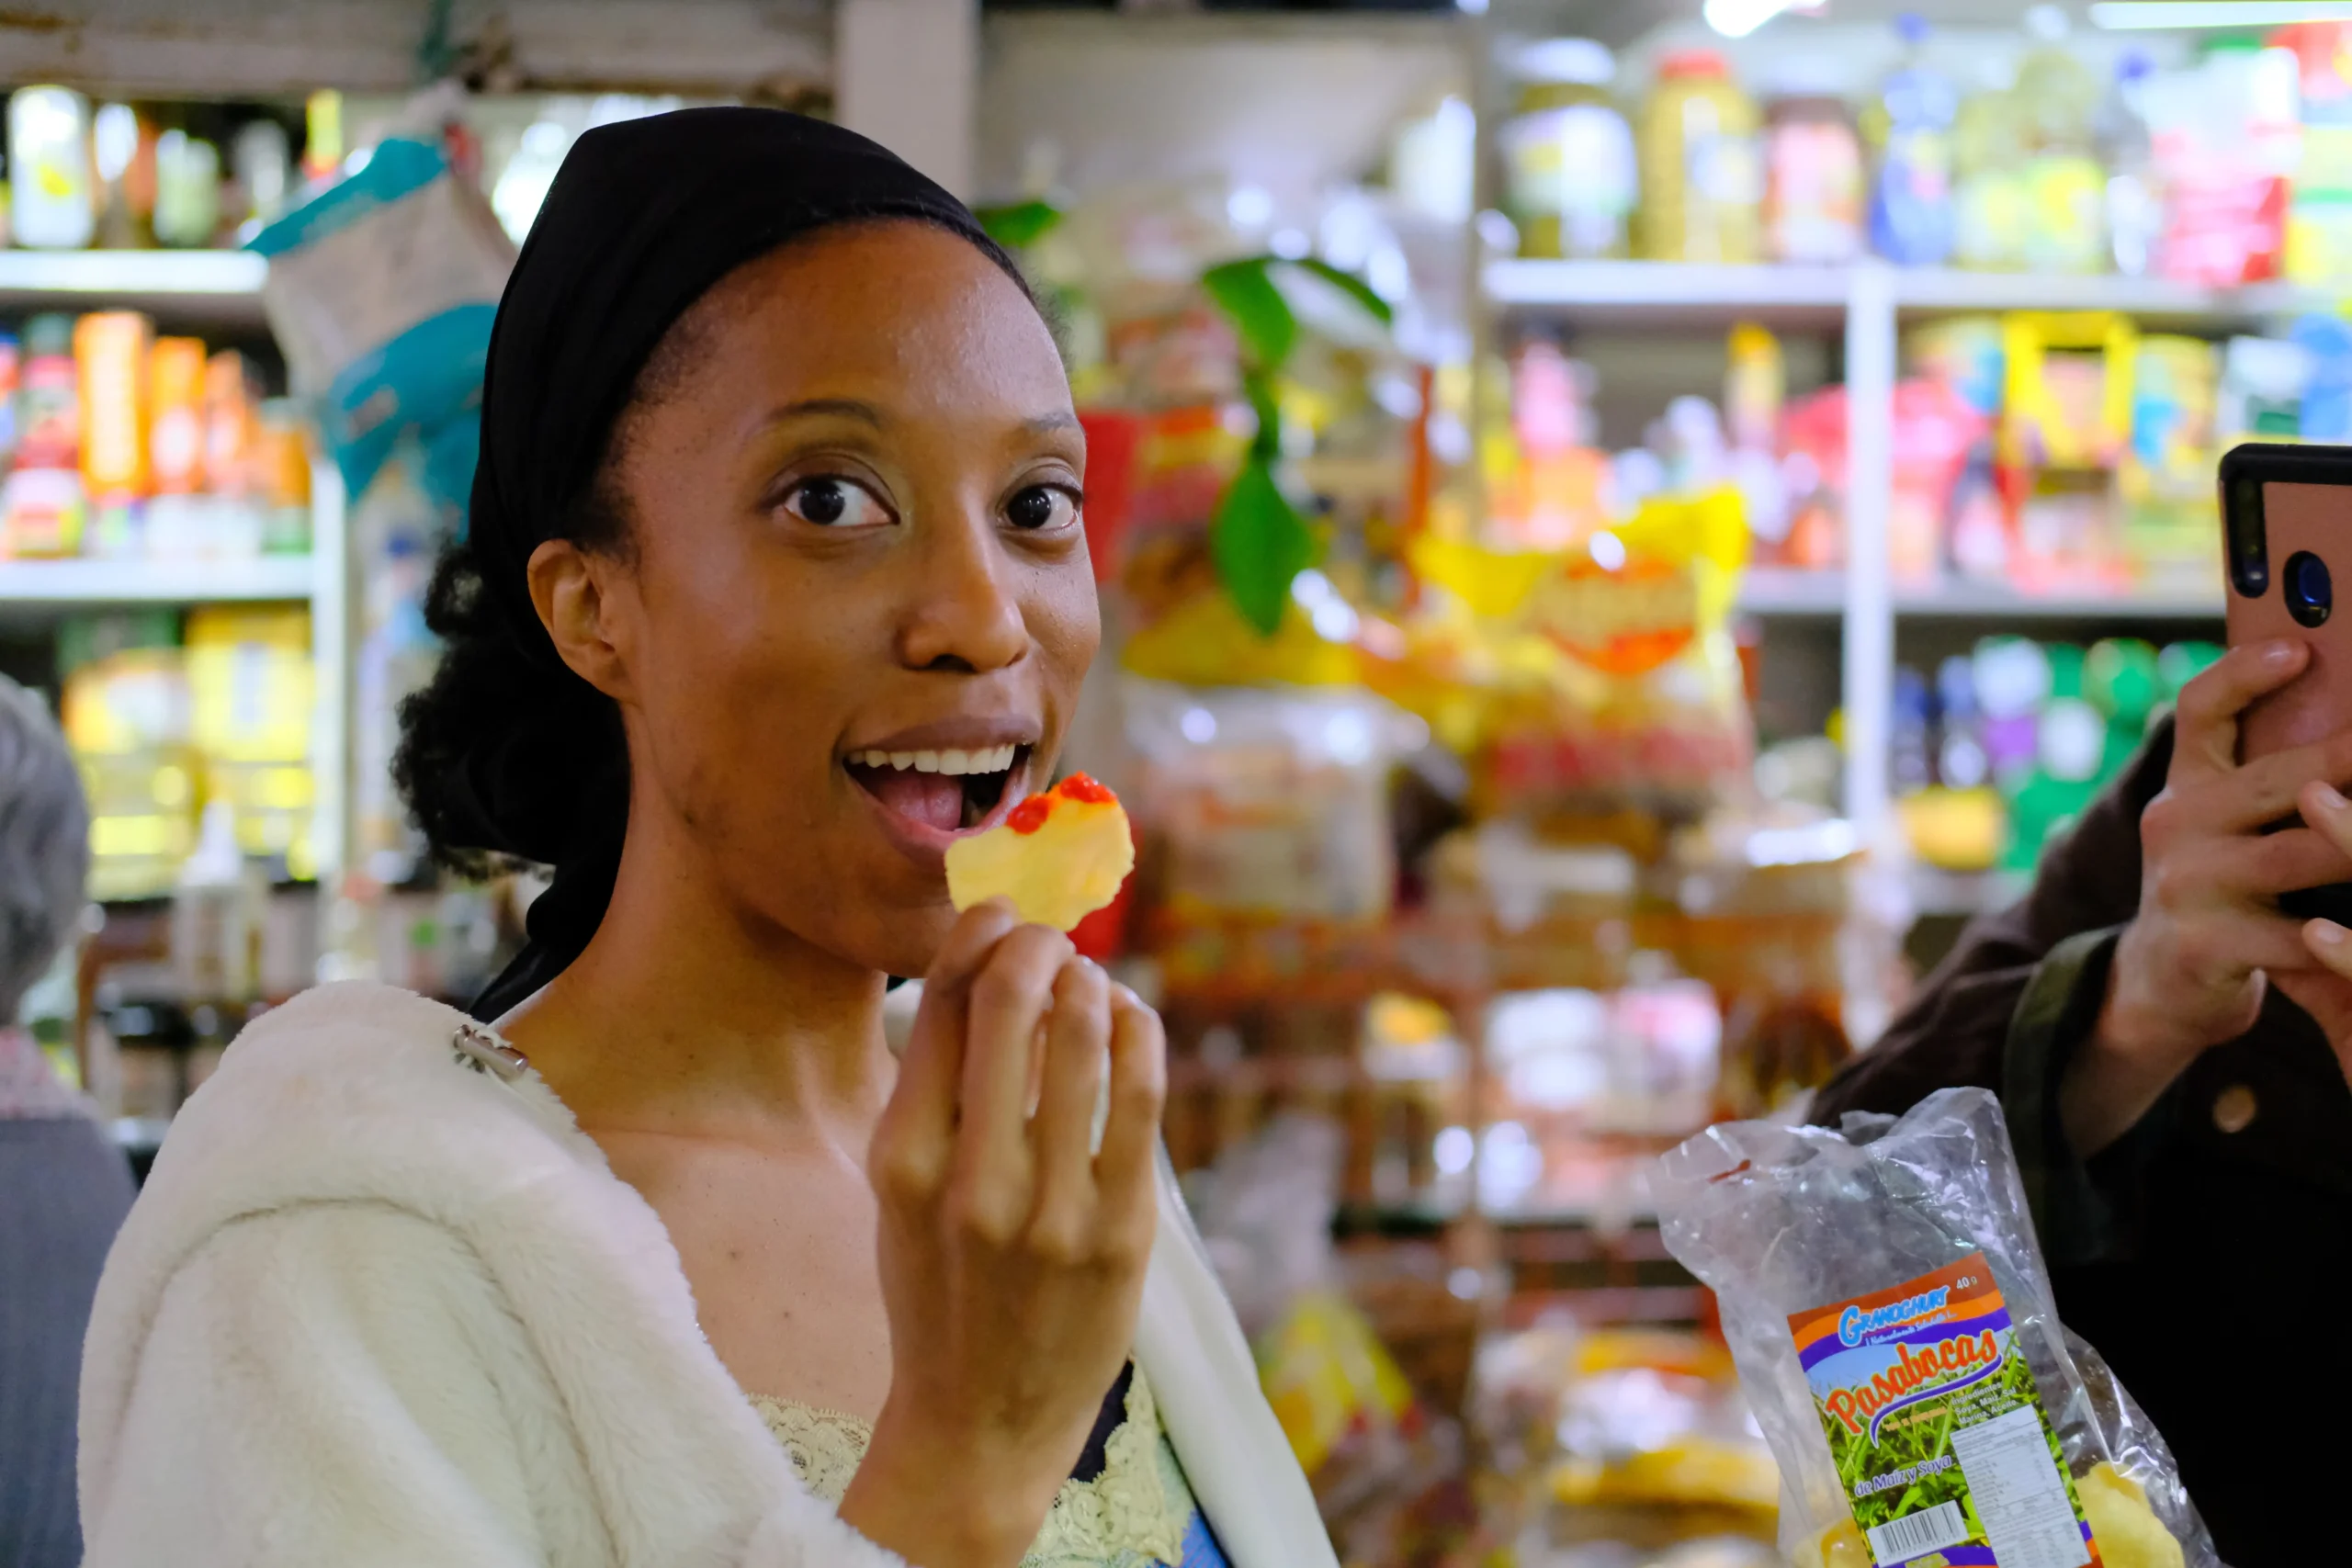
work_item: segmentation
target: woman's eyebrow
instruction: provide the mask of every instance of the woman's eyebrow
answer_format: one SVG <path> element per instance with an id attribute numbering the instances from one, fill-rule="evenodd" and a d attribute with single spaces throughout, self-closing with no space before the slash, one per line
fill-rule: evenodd
<path id="1" fill-rule="evenodd" d="M 888 423 L 881 411 L 872 404 L 854 399 L 810 399 L 786 404 L 770 411 L 762 423 L 772 425 L 797 417 L 826 416 L 848 418 L 881 430 Z"/>
<path id="2" fill-rule="evenodd" d="M 1033 416 L 1023 421 L 1022 427 L 1025 434 L 1041 435 L 1081 428 L 1081 423 L 1074 413 L 1065 411 Z"/>

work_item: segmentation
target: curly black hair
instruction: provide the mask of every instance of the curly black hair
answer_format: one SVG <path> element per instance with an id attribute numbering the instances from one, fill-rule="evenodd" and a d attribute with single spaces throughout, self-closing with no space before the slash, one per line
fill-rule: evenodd
<path id="1" fill-rule="evenodd" d="M 401 739 L 392 761 L 392 779 L 424 836 L 432 861 L 463 876 L 481 878 L 521 862 L 554 865 L 616 845 L 628 802 L 627 746 L 616 704 L 576 672 L 526 646 L 484 586 L 475 553 L 462 536 L 447 545 L 436 562 L 423 607 L 425 623 L 444 647 L 432 681 L 399 704 Z M 700 302 L 673 325 L 640 370 L 590 479 L 563 513 L 567 524 L 557 536 L 590 551 L 627 555 L 635 525 L 616 473 L 637 419 L 675 387 L 704 340 L 706 317 Z"/>

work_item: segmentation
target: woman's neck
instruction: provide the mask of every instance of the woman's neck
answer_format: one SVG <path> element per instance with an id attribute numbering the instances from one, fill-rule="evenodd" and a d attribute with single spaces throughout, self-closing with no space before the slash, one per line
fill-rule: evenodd
<path id="1" fill-rule="evenodd" d="M 653 811 L 634 810 L 613 896 L 597 932 L 581 956 L 503 1027 L 586 1129 L 752 1140 L 797 1125 L 848 1123 L 870 1130 L 895 1077 L 880 1020 L 885 977 L 820 950 L 730 899 L 698 847 Z"/>

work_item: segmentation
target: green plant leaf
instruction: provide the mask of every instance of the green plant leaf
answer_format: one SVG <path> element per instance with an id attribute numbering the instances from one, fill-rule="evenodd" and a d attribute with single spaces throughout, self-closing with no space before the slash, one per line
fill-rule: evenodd
<path id="1" fill-rule="evenodd" d="M 1254 455 L 1244 462 L 1221 501 L 1210 529 L 1211 554 L 1221 581 L 1246 619 L 1267 637 L 1275 635 L 1288 605 L 1294 579 L 1314 560 L 1315 542 L 1311 530 L 1276 484 L 1269 463 Z"/>
<path id="2" fill-rule="evenodd" d="M 1046 201 L 1035 199 L 1019 203 L 979 209 L 976 213 L 986 234 L 1008 250 L 1020 251 L 1035 243 L 1062 221 L 1065 213 Z"/>
<path id="3" fill-rule="evenodd" d="M 1256 427 L 1248 450 L 1252 457 L 1270 462 L 1281 455 L 1281 412 L 1278 389 L 1272 373 L 1259 369 L 1245 369 L 1242 378 L 1242 390 L 1253 414 Z"/>
<path id="4" fill-rule="evenodd" d="M 1390 303 L 1377 293 L 1362 278 L 1318 259 L 1306 258 L 1290 264 L 1321 277 L 1351 298 L 1383 326 L 1394 326 L 1394 311 Z"/>
<path id="5" fill-rule="evenodd" d="M 1244 357 L 1253 367 L 1269 371 L 1279 369 L 1295 344 L 1299 330 L 1296 317 L 1289 303 L 1267 274 L 1272 257 L 1256 257 L 1223 264 L 1202 275 L 1201 285 L 1211 299 L 1232 321 L 1240 339 Z"/>

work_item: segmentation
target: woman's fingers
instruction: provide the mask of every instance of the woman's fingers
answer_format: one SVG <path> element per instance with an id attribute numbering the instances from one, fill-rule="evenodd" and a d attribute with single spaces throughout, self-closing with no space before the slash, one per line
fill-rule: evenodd
<path id="1" fill-rule="evenodd" d="M 1043 1241 L 1080 1248 L 1095 1209 L 1092 1166 L 1093 1118 L 1106 1072 L 1111 1030 L 1110 981 L 1099 965 L 1076 956 L 1064 966 L 1054 986 L 1036 1112 L 1030 1125 L 1036 1186 L 1034 1224 Z"/>
<path id="2" fill-rule="evenodd" d="M 2285 685 L 2302 671 L 2309 660 L 2308 647 L 2297 640 L 2279 639 L 2234 648 L 2183 688 L 2176 710 L 2175 769 L 2202 775 L 2227 772 L 2237 765 L 2238 723 L 2241 714 L 2257 699 Z"/>
<path id="3" fill-rule="evenodd" d="M 2352 879 L 2352 854 L 2333 837 L 2309 828 L 2293 828 L 2268 834 L 2200 846 L 2200 860 L 2212 866 L 2214 885 L 2267 898 Z"/>
<path id="4" fill-rule="evenodd" d="M 874 1179 L 903 1195 L 934 1190 L 945 1175 L 954 1145 L 973 978 L 998 945 L 1019 924 L 1009 902 L 992 899 L 967 911 L 952 929 L 929 973 L 892 1096 L 876 1133 L 872 1160 Z"/>
<path id="5" fill-rule="evenodd" d="M 2186 785 L 2179 797 L 2200 831 L 2211 834 L 2242 833 L 2284 819 L 2298 811 L 2300 793 L 2312 782 L 2352 781 L 2352 731 L 2319 742 L 2251 760 L 2227 774 Z"/>
<path id="6" fill-rule="evenodd" d="M 1033 1048 L 1060 973 L 1074 953 L 1067 937 L 1042 926 L 1021 926 L 1001 940 L 970 984 L 954 1169 L 970 1223 L 1004 1240 L 1028 1214 L 1032 1191 L 1026 1122 Z"/>
<path id="7" fill-rule="evenodd" d="M 1154 1160 L 1165 1092 L 1164 1035 L 1159 1018 L 1122 985 L 1112 989 L 1108 1111 L 1094 1168 L 1098 1199 L 1106 1215 L 1150 1216 L 1154 1212 Z"/>
<path id="8" fill-rule="evenodd" d="M 2352 931 L 2332 920 L 2314 919 L 2305 923 L 2301 932 L 2306 950 L 2324 967 L 2339 976 L 2352 980 Z"/>
<path id="9" fill-rule="evenodd" d="M 2339 791 L 2324 780 L 2308 783 L 2298 795 L 2296 804 L 2306 823 L 2341 852 L 2352 855 L 2352 806 Z"/>

